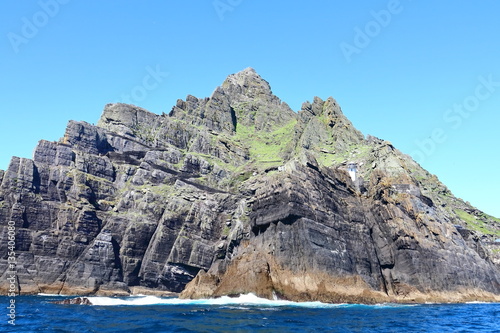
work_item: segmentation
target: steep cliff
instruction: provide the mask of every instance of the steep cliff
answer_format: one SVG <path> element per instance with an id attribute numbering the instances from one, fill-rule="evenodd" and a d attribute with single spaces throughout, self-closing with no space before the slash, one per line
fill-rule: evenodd
<path id="1" fill-rule="evenodd" d="M 199 99 L 193 96 L 178 101 L 169 114 L 157 115 L 132 105 L 107 104 L 97 126 L 70 120 L 63 138 L 57 142 L 39 141 L 32 160 L 13 157 L 7 171 L 0 171 L 0 254 L 0 292 L 8 292 L 8 224 L 16 226 L 17 283 L 21 293 L 102 294 L 125 294 L 139 290 L 143 292 L 182 292 L 181 297 L 211 297 L 252 292 L 263 297 L 340 302 L 500 300 L 500 245 L 494 241 L 500 237 L 500 221 L 455 198 L 445 186 L 411 159 L 394 148 L 391 143 L 369 136 L 365 138 L 344 115 L 335 100 L 315 98 L 297 113 L 273 94 L 268 83 L 250 68 L 227 78 L 209 98 Z"/>

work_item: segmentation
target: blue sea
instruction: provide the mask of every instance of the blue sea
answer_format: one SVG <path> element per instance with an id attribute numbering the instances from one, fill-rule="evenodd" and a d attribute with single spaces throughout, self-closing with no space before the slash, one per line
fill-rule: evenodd
<path id="1" fill-rule="evenodd" d="M 225 297 L 209 300 L 182 300 L 174 298 L 162 298 L 151 296 L 138 296 L 117 298 L 109 297 L 88 297 L 94 305 L 63 305 L 50 303 L 68 297 L 45 295 L 15 297 L 15 326 L 9 324 L 8 309 L 10 298 L 0 297 L 4 313 L 0 331 L 5 332 L 205 332 L 359 332 L 490 332 L 500 332 L 500 304 L 473 303 L 469 304 L 434 304 L 412 305 L 388 304 L 372 305 L 326 304 L 317 302 L 297 303 L 286 301 L 261 299 L 250 294 L 234 298 Z"/>

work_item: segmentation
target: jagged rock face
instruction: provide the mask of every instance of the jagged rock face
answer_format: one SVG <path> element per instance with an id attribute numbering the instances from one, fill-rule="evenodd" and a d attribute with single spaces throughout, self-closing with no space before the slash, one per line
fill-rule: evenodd
<path id="1" fill-rule="evenodd" d="M 157 115 L 135 106 L 120 104 L 107 104 L 97 126 L 71 120 L 60 142 L 40 141 L 34 152 L 33 160 L 13 158 L 7 171 L 0 171 L 0 248 L 7 254 L 8 223 L 16 226 L 17 277 L 21 293 L 104 294 L 124 294 L 133 289 L 181 292 L 183 297 L 206 297 L 253 292 L 261 296 L 334 302 L 357 302 L 449 300 L 492 300 L 500 294 L 499 250 L 494 240 L 500 236 L 498 220 L 453 197 L 446 187 L 388 142 L 372 137 L 365 138 L 344 115 L 334 98 L 304 103 L 298 114 L 272 94 L 269 84 L 251 69 L 230 76 L 209 98 L 201 99 L 191 96 L 179 101 L 169 114 Z M 0 259 L 1 291 L 7 293 L 8 260 L 4 256 Z M 357 163 L 356 171 L 346 169 L 349 163 Z"/>
<path id="2" fill-rule="evenodd" d="M 490 262 L 483 260 L 484 252 L 469 248 L 462 236 L 452 224 L 445 224 L 428 217 L 422 217 L 415 223 L 414 215 L 420 210 L 433 217 L 437 213 L 430 200 L 420 195 L 408 196 L 406 205 L 401 209 L 390 203 L 361 196 L 353 196 L 354 186 L 350 187 L 348 178 L 327 170 L 318 170 L 312 162 L 308 167 L 296 166 L 279 177 L 269 177 L 258 184 L 251 219 L 253 237 L 237 253 L 227 269 L 212 268 L 208 274 L 201 275 L 183 294 L 187 297 L 203 297 L 242 293 L 251 290 L 263 297 L 272 297 L 275 292 L 282 297 L 294 300 L 318 300 L 330 302 L 377 302 L 407 297 L 410 292 L 421 300 L 444 300 L 446 296 L 418 294 L 436 291 L 455 291 L 465 288 L 484 290 L 497 294 L 498 282 L 497 268 Z M 199 287 L 207 282 L 212 288 Z M 453 279 L 442 279 L 453 275 Z M 216 279 L 212 276 L 223 276 Z M 474 275 L 474 281 L 469 280 Z"/>

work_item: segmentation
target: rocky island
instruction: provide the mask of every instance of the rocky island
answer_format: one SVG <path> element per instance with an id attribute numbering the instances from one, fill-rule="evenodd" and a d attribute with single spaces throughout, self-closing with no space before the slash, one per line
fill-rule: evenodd
<path id="1" fill-rule="evenodd" d="M 451 302 L 500 301 L 500 220 L 482 212 L 452 194 L 445 185 L 389 142 L 360 133 L 344 115 L 336 100 L 315 98 L 296 112 L 272 93 L 268 83 L 250 68 L 229 76 L 207 99 L 190 96 L 176 102 L 170 113 L 158 115 L 132 105 L 107 104 L 96 126 L 71 120 L 59 142 L 39 141 L 31 159 L 13 157 L 7 170 L 0 172 L 0 275 L 0 293 L 9 293 L 9 263 L 8 258 L 9 226 L 15 226 L 16 292 L 23 294 L 52 293 L 68 295 L 111 295 L 180 293 L 181 298 L 202 298 L 253 293 L 261 297 L 305 301 L 342 302 Z"/>

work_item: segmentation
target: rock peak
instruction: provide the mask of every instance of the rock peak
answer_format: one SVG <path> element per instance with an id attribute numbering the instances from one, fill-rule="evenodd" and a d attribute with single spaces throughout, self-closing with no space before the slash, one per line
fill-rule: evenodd
<path id="1" fill-rule="evenodd" d="M 156 121 L 157 115 L 137 106 L 123 103 L 110 103 L 105 106 L 101 116 L 96 126 L 118 133 L 122 135 L 126 133 L 131 129 L 135 129 L 142 124 L 151 124 Z"/>
<path id="2" fill-rule="evenodd" d="M 250 98 L 254 98 L 260 95 L 272 95 L 272 91 L 270 86 L 268 82 L 261 77 L 253 68 L 249 67 L 237 73 L 229 75 L 226 79 L 222 85 L 222 90 L 228 94 L 233 95 L 237 94 L 241 94 L 245 95 Z"/>
<path id="3" fill-rule="evenodd" d="M 243 70 L 238 73 L 252 73 L 257 74 L 254 68 L 250 67 L 248 67 Z"/>
<path id="4" fill-rule="evenodd" d="M 237 77 L 250 76 L 261 78 L 259 74 L 255 71 L 255 69 L 251 67 L 248 67 L 236 73 L 229 75 L 229 77 L 233 76 Z"/>

